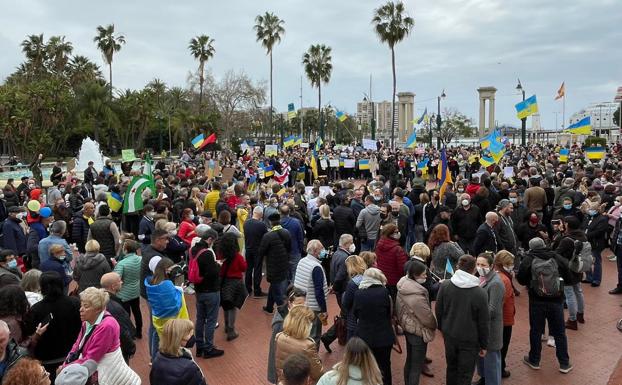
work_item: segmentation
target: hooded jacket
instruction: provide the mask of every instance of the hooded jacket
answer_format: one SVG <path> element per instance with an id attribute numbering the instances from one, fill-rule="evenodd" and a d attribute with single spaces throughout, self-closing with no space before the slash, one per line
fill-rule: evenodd
<path id="1" fill-rule="evenodd" d="M 469 346 L 481 349 L 487 349 L 489 337 L 489 324 L 490 320 L 487 294 L 479 285 L 479 278 L 462 270 L 457 270 L 450 280 L 443 281 L 438 294 L 435 310 L 438 326 L 445 338 L 449 338 L 462 346 Z"/>
<path id="2" fill-rule="evenodd" d="M 77 281 L 79 286 L 78 291 L 81 292 L 87 288 L 92 286 L 95 287 L 100 288 L 100 280 L 103 275 L 111 271 L 110 266 L 105 256 L 100 253 L 95 254 L 91 253 L 86 253 L 86 254 L 78 258 L 73 273 L 73 277 L 75 281 Z"/>
<path id="3" fill-rule="evenodd" d="M 429 342 L 434 338 L 434 334 L 437 326 L 436 319 L 430 305 L 427 289 L 417 282 L 407 277 L 402 277 L 397 285 L 398 294 L 396 300 L 397 317 L 400 324 L 407 333 L 414 334 L 423 338 L 424 342 Z"/>
<path id="4" fill-rule="evenodd" d="M 395 286 L 403 275 L 405 263 L 408 261 L 408 256 L 397 240 L 387 237 L 382 237 L 378 242 L 376 246 L 377 266 L 385 275 L 387 279 L 387 286 Z"/>
<path id="5" fill-rule="evenodd" d="M 356 222 L 356 227 L 359 231 L 362 236 L 363 232 L 368 240 L 376 240 L 378 231 L 380 224 L 382 220 L 380 216 L 380 210 L 378 206 L 374 204 L 370 204 L 360 212 Z"/>
<path id="6" fill-rule="evenodd" d="M 560 256 L 565 259 L 569 262 L 573 258 L 575 251 L 575 241 L 586 242 L 587 240 L 585 233 L 579 229 L 569 231 L 567 236 L 563 237 L 560 241 L 555 251 Z M 569 270 L 567 278 L 565 280 L 565 285 L 574 285 L 580 283 L 583 277 L 583 273 L 576 273 Z"/>

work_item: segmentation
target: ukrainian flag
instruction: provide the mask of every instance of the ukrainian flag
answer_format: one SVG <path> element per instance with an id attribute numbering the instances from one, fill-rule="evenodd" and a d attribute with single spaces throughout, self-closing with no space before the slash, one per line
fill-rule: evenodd
<path id="1" fill-rule="evenodd" d="M 264 167 L 263 168 L 265 177 L 270 177 L 274 175 L 274 170 L 273 166 L 269 165 Z"/>
<path id="2" fill-rule="evenodd" d="M 414 130 L 412 134 L 408 137 L 405 147 L 406 148 L 412 148 L 416 147 L 416 130 Z"/>
<path id="3" fill-rule="evenodd" d="M 359 162 L 359 170 L 369 170 L 370 168 L 369 159 L 360 159 Z"/>
<path id="4" fill-rule="evenodd" d="M 480 164 L 485 167 L 488 167 L 496 162 L 495 161 L 492 157 L 485 156 L 482 156 L 480 159 Z"/>
<path id="5" fill-rule="evenodd" d="M 341 111 L 336 111 L 336 116 L 339 121 L 344 122 L 347 118 L 347 114 Z"/>
<path id="6" fill-rule="evenodd" d="M 316 160 L 317 155 L 315 150 L 313 150 L 312 153 L 310 164 L 310 166 L 312 170 L 313 178 L 316 179 L 317 179 L 319 174 L 318 169 L 317 158 Z"/>
<path id="7" fill-rule="evenodd" d="M 293 103 L 289 103 L 288 106 L 288 119 L 292 119 L 292 118 L 296 117 L 296 113 L 295 108 Z"/>
<path id="8" fill-rule="evenodd" d="M 316 141 L 315 147 L 314 151 L 319 152 L 321 149 L 322 144 L 323 146 L 323 141 L 321 137 L 318 137 Z M 317 157 L 317 154 L 316 155 Z"/>
<path id="9" fill-rule="evenodd" d="M 123 199 L 118 193 L 114 192 L 111 192 L 107 194 L 107 201 L 108 205 L 113 212 L 118 212 L 122 209 L 123 203 Z"/>
<path id="10" fill-rule="evenodd" d="M 417 122 L 417 124 L 421 124 L 423 122 L 427 115 L 427 107 L 426 107 L 423 114 L 421 116 Z"/>
<path id="11" fill-rule="evenodd" d="M 489 151 L 493 154 L 499 153 L 505 149 L 505 147 L 503 144 L 496 140 L 492 140 L 490 143 L 489 147 Z"/>
<path id="12" fill-rule="evenodd" d="M 448 170 L 448 164 L 445 147 L 442 148 L 441 154 L 437 177 L 439 180 L 440 189 L 439 192 L 439 196 L 442 200 L 446 189 L 449 184 L 453 184 L 451 174 Z"/>
<path id="13" fill-rule="evenodd" d="M 490 146 L 491 142 L 498 141 L 498 137 L 499 135 L 496 129 L 494 131 L 479 140 L 480 142 L 481 148 L 484 149 Z"/>
<path id="14" fill-rule="evenodd" d="M 538 112 L 538 107 L 536 98 L 536 94 L 527 99 L 516 104 L 515 107 L 517 112 L 517 116 L 519 119 L 523 119 Z"/>
<path id="15" fill-rule="evenodd" d="M 301 145 L 303 140 L 301 135 L 298 135 L 295 140 L 294 142 L 294 146 L 299 146 Z"/>
<path id="16" fill-rule="evenodd" d="M 296 137 L 297 136 L 291 135 L 285 139 L 284 142 L 284 147 L 286 148 L 291 147 L 295 145 Z"/>
<path id="17" fill-rule="evenodd" d="M 573 134 L 582 135 L 588 135 L 592 134 L 591 124 L 591 120 L 590 116 L 587 116 L 576 123 L 569 126 L 566 130 L 568 132 Z"/>
<path id="18" fill-rule="evenodd" d="M 417 170 L 421 170 L 423 174 L 427 174 L 427 169 L 428 159 L 426 158 L 417 163 Z"/>
<path id="19" fill-rule="evenodd" d="M 593 160 L 600 160 L 604 157 L 605 153 L 605 148 L 603 147 L 589 147 L 585 149 L 586 154 L 588 159 Z"/>
<path id="20" fill-rule="evenodd" d="M 499 163 L 499 162 L 503 156 L 504 156 L 506 151 L 504 147 L 500 152 L 496 153 L 493 153 L 491 152 L 492 157 L 495 163 Z"/>
<path id="21" fill-rule="evenodd" d="M 568 162 L 569 150 L 570 149 L 563 148 L 565 149 L 560 149 L 559 154 L 559 158 L 560 162 Z"/>
<path id="22" fill-rule="evenodd" d="M 200 134 L 191 140 L 192 145 L 196 148 L 200 148 L 205 138 L 204 134 Z"/>

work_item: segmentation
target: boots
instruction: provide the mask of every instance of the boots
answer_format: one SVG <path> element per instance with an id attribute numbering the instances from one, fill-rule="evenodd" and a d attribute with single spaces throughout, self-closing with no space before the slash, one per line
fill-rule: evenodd
<path id="1" fill-rule="evenodd" d="M 577 320 L 567 320 L 565 324 L 565 328 L 567 329 L 574 330 L 578 330 Z"/>
<path id="2" fill-rule="evenodd" d="M 235 330 L 236 329 L 231 328 L 230 330 L 226 332 L 226 340 L 229 341 L 236 339 L 239 335 Z"/>
<path id="3" fill-rule="evenodd" d="M 584 324 L 585 323 L 584 314 L 585 313 L 577 313 L 577 321 L 582 324 Z"/>

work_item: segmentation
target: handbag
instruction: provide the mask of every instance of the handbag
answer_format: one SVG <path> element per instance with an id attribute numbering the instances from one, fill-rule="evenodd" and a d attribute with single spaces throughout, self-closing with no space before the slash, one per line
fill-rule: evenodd
<path id="1" fill-rule="evenodd" d="M 347 323 L 345 318 L 338 315 L 334 317 L 334 323 L 337 339 L 339 344 L 343 346 L 347 343 Z"/>
<path id="2" fill-rule="evenodd" d="M 394 336 L 394 342 L 392 348 L 395 351 L 399 354 L 402 354 L 403 351 L 399 340 L 398 333 L 398 329 L 399 325 L 397 317 L 398 316 L 394 314 L 394 308 L 393 301 L 391 297 L 389 297 L 390 303 L 391 324 Z"/>

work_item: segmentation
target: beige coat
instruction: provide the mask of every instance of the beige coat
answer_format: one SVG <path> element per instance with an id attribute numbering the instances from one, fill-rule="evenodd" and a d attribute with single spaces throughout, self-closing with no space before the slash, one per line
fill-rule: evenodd
<path id="1" fill-rule="evenodd" d="M 428 290 L 414 280 L 407 277 L 402 277 L 397 285 L 398 292 L 396 302 L 398 322 L 406 332 L 422 337 L 425 343 L 433 340 L 437 326 L 437 322 L 433 312 L 432 312 L 428 296 Z"/>
<path id="2" fill-rule="evenodd" d="M 311 369 L 310 376 L 314 383 L 323 375 L 323 366 L 318 354 L 315 343 L 310 337 L 304 340 L 296 339 L 282 332 L 275 335 L 276 347 L 275 359 L 277 376 L 280 380 L 282 376 L 283 364 L 286 359 L 293 354 L 301 353 L 307 357 L 311 365 Z"/>

